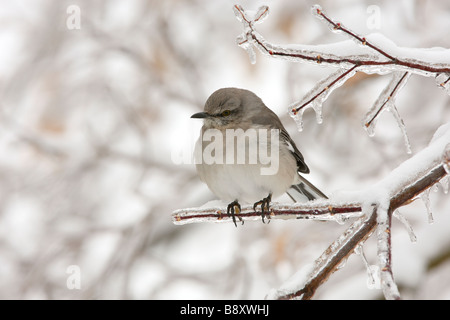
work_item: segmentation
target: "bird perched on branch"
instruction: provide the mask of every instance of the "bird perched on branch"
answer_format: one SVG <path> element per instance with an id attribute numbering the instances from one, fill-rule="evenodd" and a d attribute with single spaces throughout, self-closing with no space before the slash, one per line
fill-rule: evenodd
<path id="1" fill-rule="evenodd" d="M 200 178 L 218 198 L 231 202 L 227 207 L 227 214 L 232 217 L 233 221 L 236 226 L 236 218 L 241 210 L 240 201 L 254 203 L 253 207 L 255 211 L 259 205 L 261 209 L 262 222 L 269 213 L 272 196 L 276 197 L 286 193 L 296 202 L 303 202 L 320 198 L 327 198 L 325 194 L 299 174 L 306 174 L 310 171 L 302 155 L 284 127 L 277 115 L 269 109 L 257 95 L 250 91 L 237 88 L 223 88 L 216 91 L 207 99 L 203 112 L 196 113 L 190 118 L 200 118 L 204 121 L 200 137 L 197 142 L 195 149 L 196 168 Z"/>

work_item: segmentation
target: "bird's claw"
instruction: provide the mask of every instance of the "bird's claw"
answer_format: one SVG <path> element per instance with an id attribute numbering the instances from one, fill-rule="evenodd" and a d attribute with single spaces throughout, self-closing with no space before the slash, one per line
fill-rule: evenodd
<path id="1" fill-rule="evenodd" d="M 271 195 L 270 193 L 267 197 L 255 203 L 254 204 L 253 208 L 256 213 L 256 210 L 257 206 L 261 206 L 261 212 L 262 222 L 265 223 L 264 218 L 267 217 L 267 219 L 270 219 L 270 209 Z M 267 222 L 270 223 L 270 221 Z"/>
<path id="2" fill-rule="evenodd" d="M 237 228 L 236 217 L 237 216 L 239 220 L 240 221 L 241 221 L 243 226 L 244 222 L 240 216 L 239 215 L 240 211 L 241 213 L 241 207 L 237 200 L 235 200 L 227 206 L 227 215 L 232 218 L 233 222 Z"/>

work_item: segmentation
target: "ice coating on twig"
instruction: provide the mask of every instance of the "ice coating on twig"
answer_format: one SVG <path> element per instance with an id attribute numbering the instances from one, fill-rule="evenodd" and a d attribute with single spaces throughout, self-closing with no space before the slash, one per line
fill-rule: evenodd
<path id="1" fill-rule="evenodd" d="M 254 23 L 260 23 L 265 19 L 266 19 L 269 13 L 269 7 L 267 6 L 261 6 L 256 13 L 253 20 L 256 22 Z"/>
<path id="2" fill-rule="evenodd" d="M 389 60 L 393 61 L 397 59 L 396 57 L 390 54 L 384 50 L 374 45 L 366 38 L 347 28 L 340 22 L 335 21 L 327 16 L 320 7 L 316 5 L 317 6 L 313 6 L 313 14 L 327 24 L 328 28 L 335 33 L 342 33 L 345 35 L 357 44 L 362 46 L 366 46 L 370 48 Z"/>
<path id="3" fill-rule="evenodd" d="M 384 74 L 388 72 L 399 71 L 415 73 L 425 76 L 435 76 L 442 73 L 445 80 L 438 83 L 445 87 L 449 83 L 448 79 L 450 72 L 450 50 L 442 48 L 402 48 L 397 46 L 390 40 L 378 33 L 362 36 L 347 28 L 341 23 L 335 21 L 327 16 L 319 5 L 312 6 L 312 13 L 328 25 L 333 32 L 343 33 L 351 40 L 346 42 L 339 50 L 335 50 L 335 44 L 314 46 L 294 45 L 285 45 L 279 46 L 266 42 L 262 36 L 257 34 L 253 26 L 267 17 L 269 10 L 267 6 L 261 7 L 256 13 L 244 10 L 240 5 L 235 5 L 233 9 L 237 19 L 244 24 L 244 39 L 253 38 L 249 42 L 259 48 L 262 53 L 275 57 L 290 60 L 316 62 L 348 67 L 357 64 L 363 72 Z M 358 46 L 351 46 L 352 42 L 356 42 Z"/>
<path id="4" fill-rule="evenodd" d="M 314 268 L 309 275 L 307 280 L 304 283 L 305 286 L 313 279 L 323 272 L 325 269 L 330 267 L 330 265 L 334 265 L 334 269 L 341 267 L 346 263 L 347 257 L 342 257 L 340 254 L 342 248 L 346 247 L 353 238 L 354 235 L 359 232 L 366 226 L 367 221 L 367 217 L 363 216 L 352 223 L 346 231 L 333 242 L 315 262 Z M 277 297 L 280 298 L 286 298 L 284 297 Z"/>
<path id="5" fill-rule="evenodd" d="M 241 5 L 236 5 L 232 7 L 236 17 L 239 21 L 243 23 L 244 27 L 244 33 L 238 36 L 235 42 L 241 47 L 248 53 L 250 60 L 251 64 L 256 64 L 256 54 L 254 50 L 255 42 L 253 38 L 255 32 L 253 28 L 254 24 L 260 23 L 268 16 L 269 12 L 268 6 L 261 6 L 256 13 L 248 10 L 244 10 Z"/>
<path id="6" fill-rule="evenodd" d="M 395 118 L 403 136 L 406 149 L 408 153 L 411 153 L 411 148 L 405 125 L 395 105 L 395 101 L 398 93 L 407 82 L 411 74 L 408 72 L 394 72 L 391 80 L 381 93 L 372 107 L 365 117 L 364 123 L 364 127 L 370 136 L 373 136 L 376 124 L 379 117 L 385 110 L 390 112 Z"/>
<path id="7" fill-rule="evenodd" d="M 445 90 L 448 95 L 450 95 L 450 73 L 440 73 L 442 74 L 437 74 L 435 80 L 437 85 L 444 90 Z"/>
<path id="8" fill-rule="evenodd" d="M 317 200 L 304 203 L 285 204 L 271 203 L 270 219 L 301 219 L 327 221 L 334 221 L 340 224 L 345 223 L 348 219 L 358 217 L 362 215 L 361 209 L 359 206 L 348 203 L 341 207 L 337 208 L 331 205 L 328 200 Z M 192 223 L 215 222 L 230 222 L 232 218 L 226 215 L 226 203 L 218 203 L 209 204 L 209 203 L 199 208 L 192 208 L 180 209 L 173 212 L 172 217 L 173 224 L 182 225 Z M 261 220 L 261 214 L 254 211 L 253 207 L 243 205 L 239 217 L 244 221 Z"/>
<path id="9" fill-rule="evenodd" d="M 389 300 L 397 300 L 401 298 L 396 284 L 393 278 L 391 263 L 391 221 L 386 204 L 380 204 L 377 209 L 377 253 L 380 266 L 380 274 L 382 287 L 385 298 Z"/>
<path id="10" fill-rule="evenodd" d="M 290 105 L 288 111 L 291 116 L 296 121 L 299 131 L 303 131 L 303 114 L 306 108 L 310 107 L 315 111 L 317 123 L 321 124 L 323 120 L 322 115 L 322 107 L 323 103 L 334 90 L 341 86 L 356 73 L 357 67 L 353 67 L 349 69 L 341 68 L 316 84 L 302 99 Z"/>

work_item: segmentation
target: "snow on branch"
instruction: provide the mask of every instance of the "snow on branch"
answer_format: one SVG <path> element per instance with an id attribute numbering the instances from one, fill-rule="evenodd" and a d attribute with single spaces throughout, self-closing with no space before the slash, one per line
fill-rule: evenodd
<path id="1" fill-rule="evenodd" d="M 366 36 L 362 36 L 329 17 L 318 4 L 312 7 L 312 14 L 325 23 L 332 32 L 344 34 L 350 39 L 332 44 L 311 46 L 305 45 L 276 45 L 267 41 L 255 30 L 255 24 L 260 23 L 268 16 L 269 8 L 263 5 L 254 15 L 251 11 L 246 11 L 239 5 L 235 5 L 233 9 L 238 20 L 242 22 L 245 32 L 237 37 L 237 44 L 246 50 L 252 63 L 256 63 L 255 48 L 267 56 L 284 59 L 296 62 L 308 62 L 316 64 L 326 64 L 340 68 L 339 70 L 318 83 L 299 101 L 292 103 L 287 110 L 297 123 L 299 130 L 303 128 L 303 114 L 305 109 L 309 107 L 315 110 L 318 123 L 322 122 L 321 108 L 323 103 L 330 94 L 358 72 L 384 75 L 390 73 L 394 73 L 393 79 L 381 94 L 366 117 L 364 125 L 370 135 L 373 135 L 376 119 L 382 111 L 386 110 L 391 112 L 398 123 L 404 137 L 407 153 L 411 152 L 405 126 L 394 104 L 395 97 L 408 80 L 411 74 L 415 74 L 428 77 L 434 76 L 438 86 L 442 88 L 450 95 L 450 50 L 441 48 L 405 48 L 399 47 L 381 34 L 376 33 Z"/>

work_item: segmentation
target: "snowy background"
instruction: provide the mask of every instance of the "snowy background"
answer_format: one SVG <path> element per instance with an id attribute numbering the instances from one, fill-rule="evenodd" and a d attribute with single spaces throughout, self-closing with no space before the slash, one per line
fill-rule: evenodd
<path id="1" fill-rule="evenodd" d="M 252 11 L 266 3 L 272 12 L 257 29 L 268 41 L 278 44 L 322 44 L 345 40 L 311 15 L 311 6 L 317 3 L 332 17 L 362 35 L 378 31 L 401 47 L 450 47 L 450 3 L 446 1 L 174 1 L 75 1 L 12 1 L 0 0 L 0 265 L 0 299 L 261 299 L 303 268 L 307 269 L 346 227 L 333 222 L 298 221 L 249 222 L 237 228 L 231 223 L 174 226 L 170 215 L 176 209 L 199 206 L 215 198 L 196 176 L 194 165 L 179 160 L 192 148 L 201 123 L 188 117 L 202 109 L 207 97 L 218 88 L 230 86 L 251 89 L 278 114 L 296 142 L 311 170 L 308 178 L 327 194 L 362 189 L 378 181 L 408 158 L 402 135 L 392 115 L 384 113 L 379 120 L 373 137 L 369 137 L 362 126 L 363 118 L 389 80 L 389 76 L 358 74 L 333 93 L 324 104 L 322 125 L 317 124 L 314 112 L 309 109 L 304 116 L 304 131 L 298 132 L 295 123 L 287 114 L 287 108 L 335 68 L 270 59 L 258 53 L 256 65 L 249 64 L 248 54 L 234 43 L 242 28 L 231 10 L 235 2 Z M 434 223 L 429 225 L 424 203 L 419 200 L 399 210 L 408 218 L 417 236 L 417 243 L 412 243 L 405 228 L 394 219 L 393 234 L 393 271 L 402 296 L 409 299 L 450 299 L 450 201 L 440 185 L 431 192 Z M 434 79 L 413 75 L 397 99 L 397 107 L 407 127 L 413 154 L 426 147 L 437 128 L 450 120 L 450 98 L 435 85 Z M 315 299 L 379 299 L 382 291 L 368 286 L 366 269 L 360 257 L 354 255 L 316 292 Z M 370 264 L 376 265 L 376 240 L 370 238 L 363 247 Z"/>

